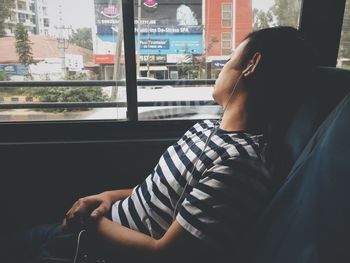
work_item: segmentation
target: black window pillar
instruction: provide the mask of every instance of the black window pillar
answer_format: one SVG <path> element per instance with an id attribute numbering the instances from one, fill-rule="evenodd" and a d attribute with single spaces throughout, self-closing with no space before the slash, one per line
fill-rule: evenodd
<path id="1" fill-rule="evenodd" d="M 122 0 L 123 20 L 124 41 L 125 63 L 126 84 L 127 92 L 127 117 L 129 121 L 138 121 L 137 95 L 136 65 L 135 46 L 135 40 L 134 9 L 134 0 Z"/>
<path id="2" fill-rule="evenodd" d="M 316 49 L 320 57 L 320 64 L 323 66 L 336 66 L 340 42 L 343 20 L 346 0 L 303 0 L 300 24 L 300 30 L 306 35 L 308 39 Z"/>

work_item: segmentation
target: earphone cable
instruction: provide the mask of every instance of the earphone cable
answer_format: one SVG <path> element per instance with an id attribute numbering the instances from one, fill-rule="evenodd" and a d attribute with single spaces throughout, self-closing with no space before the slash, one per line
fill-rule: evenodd
<path id="1" fill-rule="evenodd" d="M 173 221 L 175 221 L 179 206 L 183 199 L 186 192 L 187 187 L 191 184 L 194 179 L 193 174 L 197 164 L 203 155 L 212 137 L 215 135 L 219 128 L 220 124 L 227 109 L 229 105 L 229 103 L 236 91 L 238 84 L 242 78 L 244 73 L 242 72 L 237 81 L 224 108 L 223 112 L 220 119 L 215 122 L 213 129 L 207 139 L 205 143 L 204 147 L 199 156 L 200 157 L 197 157 L 190 174 L 191 177 L 187 182 L 180 196 L 175 205 L 173 213 Z"/>

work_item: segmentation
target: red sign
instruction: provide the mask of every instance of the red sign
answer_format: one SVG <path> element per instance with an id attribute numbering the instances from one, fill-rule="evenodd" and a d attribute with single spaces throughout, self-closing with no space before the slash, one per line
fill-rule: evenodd
<path id="1" fill-rule="evenodd" d="M 115 59 L 114 55 L 108 54 L 104 55 L 94 55 L 94 63 L 97 64 L 113 64 L 115 63 Z"/>
<path id="2" fill-rule="evenodd" d="M 109 64 L 107 65 L 115 64 L 115 56 L 110 54 L 106 55 L 94 55 L 94 63 L 97 64 Z M 123 65 L 125 64 L 125 58 L 123 54 L 120 58 L 120 64 Z"/>

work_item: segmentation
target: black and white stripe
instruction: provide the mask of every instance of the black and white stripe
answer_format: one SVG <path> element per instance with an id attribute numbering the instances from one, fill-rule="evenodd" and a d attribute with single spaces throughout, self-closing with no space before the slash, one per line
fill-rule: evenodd
<path id="1" fill-rule="evenodd" d="M 145 181 L 134 189 L 130 197 L 124 200 L 116 202 L 112 208 L 112 217 L 114 221 L 130 228 L 158 238 L 164 234 L 171 224 L 174 208 L 187 183 L 191 180 L 188 194 L 181 207 L 176 219 L 184 228 L 196 237 L 218 244 L 234 235 L 239 236 L 236 229 L 232 229 L 233 223 L 241 230 L 248 221 L 246 217 L 253 217 L 261 208 L 271 192 L 268 187 L 270 180 L 261 158 L 261 142 L 262 135 L 251 135 L 241 132 L 229 133 L 219 130 L 210 140 L 204 154 L 198 159 L 210 134 L 214 128 L 214 121 L 203 121 L 195 125 L 186 132 L 178 142 L 168 148 L 162 156 L 151 174 L 147 177 Z M 195 164 L 193 175 L 191 173 Z"/>

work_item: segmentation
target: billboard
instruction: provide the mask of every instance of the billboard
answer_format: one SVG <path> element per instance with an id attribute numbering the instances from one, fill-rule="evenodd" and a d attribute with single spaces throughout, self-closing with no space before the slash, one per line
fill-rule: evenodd
<path id="1" fill-rule="evenodd" d="M 183 0 L 179 1 L 167 0 L 141 0 L 141 17 L 139 21 L 138 12 L 138 0 L 134 0 L 135 20 L 135 36 L 136 50 L 140 49 L 140 55 L 152 55 L 187 54 L 196 54 L 198 55 L 203 53 L 203 32 L 202 9 L 202 0 Z M 120 0 L 95 0 L 95 17 L 96 29 L 94 43 L 94 55 L 96 64 L 113 64 L 116 47 L 116 43 L 118 39 L 118 27 L 121 20 Z M 138 41 L 138 32 L 140 29 L 140 41 Z"/>
<path id="2" fill-rule="evenodd" d="M 27 74 L 28 73 L 28 69 L 26 66 L 19 64 L 0 64 L 0 71 L 6 72 L 5 73 L 9 76 L 22 76 Z"/>

